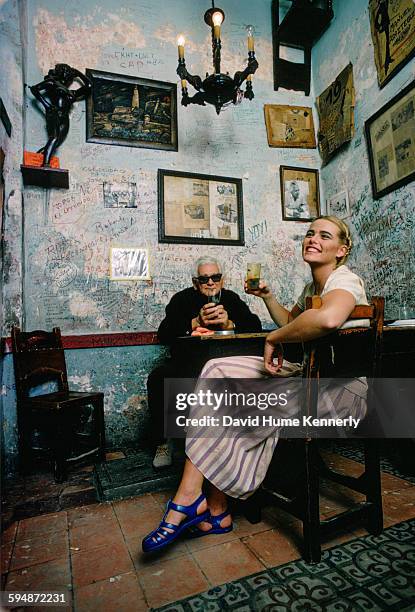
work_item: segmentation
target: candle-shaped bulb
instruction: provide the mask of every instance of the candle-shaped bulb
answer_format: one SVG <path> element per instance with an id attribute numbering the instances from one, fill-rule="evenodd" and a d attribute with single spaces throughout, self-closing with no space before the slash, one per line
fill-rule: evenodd
<path id="1" fill-rule="evenodd" d="M 179 59 L 184 59 L 184 51 L 185 39 L 183 35 L 180 35 L 177 40 L 178 47 Z"/>
<path id="2" fill-rule="evenodd" d="M 252 74 L 249 74 L 246 79 L 247 81 L 252 82 Z"/>
<path id="3" fill-rule="evenodd" d="M 186 79 L 181 79 L 181 85 L 182 89 L 187 89 L 187 83 Z"/>
<path id="4" fill-rule="evenodd" d="M 251 25 L 247 25 L 246 28 L 248 39 L 248 51 L 250 52 L 254 52 L 254 39 L 253 35 L 254 31 L 254 27 Z"/>
<path id="5" fill-rule="evenodd" d="M 221 12 L 217 11 L 213 13 L 212 18 L 213 28 L 214 34 L 214 38 L 218 40 L 220 39 L 220 27 L 223 21 L 223 16 Z"/>
<path id="6" fill-rule="evenodd" d="M 212 21 L 214 26 L 221 26 L 221 25 L 223 21 L 223 16 L 221 12 L 217 11 L 213 13 L 212 17 Z"/>

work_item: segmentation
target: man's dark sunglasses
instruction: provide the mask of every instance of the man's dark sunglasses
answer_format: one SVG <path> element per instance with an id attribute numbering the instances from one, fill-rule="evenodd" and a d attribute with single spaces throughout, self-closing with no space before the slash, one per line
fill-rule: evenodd
<path id="1" fill-rule="evenodd" d="M 201 284 L 207 284 L 209 281 L 209 279 L 216 283 L 220 281 L 222 279 L 222 275 L 221 273 L 217 273 L 209 276 L 205 275 L 199 276 L 194 278 L 196 279 L 193 279 L 197 281 Z"/>

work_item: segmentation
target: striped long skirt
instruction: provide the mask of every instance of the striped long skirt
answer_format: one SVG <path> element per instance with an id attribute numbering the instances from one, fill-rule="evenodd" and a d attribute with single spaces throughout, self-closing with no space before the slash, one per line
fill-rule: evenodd
<path id="1" fill-rule="evenodd" d="M 256 427 L 239 427 L 232 424 L 215 430 L 213 435 L 206 434 L 206 429 L 195 427 L 188 428 L 186 443 L 186 454 L 193 464 L 201 471 L 205 478 L 229 496 L 244 499 L 253 494 L 263 481 L 277 444 L 281 427 L 272 425 Z M 340 385 L 331 382 L 326 388 L 320 386 L 318 417 L 343 418 L 350 416 L 362 419 L 366 412 L 366 398 L 367 386 L 366 379 L 354 379 Z M 198 380 L 195 393 L 202 389 L 208 389 L 213 383 L 212 379 L 259 379 L 270 378 L 263 368 L 263 357 L 230 357 L 210 360 L 204 367 Z M 274 419 L 298 416 L 301 409 L 302 394 L 300 381 L 297 377 L 301 372 L 301 366 L 285 361 L 279 376 L 284 378 L 284 390 L 291 396 L 287 406 L 274 406 L 272 414 Z M 194 406 L 190 412 L 190 418 L 199 419 L 208 412 L 206 406 Z M 252 407 L 238 408 L 238 417 L 243 418 L 252 413 Z M 232 389 L 232 381 L 228 380 L 229 386 Z"/>

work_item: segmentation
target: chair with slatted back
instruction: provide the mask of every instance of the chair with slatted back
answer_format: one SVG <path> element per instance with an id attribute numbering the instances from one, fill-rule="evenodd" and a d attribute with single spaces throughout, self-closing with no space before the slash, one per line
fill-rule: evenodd
<path id="1" fill-rule="evenodd" d="M 79 392 L 69 390 L 66 365 L 60 330 L 55 327 L 52 332 L 37 330 L 23 333 L 18 327 L 12 327 L 12 342 L 17 398 L 17 409 L 20 465 L 22 471 L 27 471 L 33 453 L 32 446 L 33 431 L 38 430 L 46 432 L 54 464 L 54 474 L 56 482 L 61 482 L 67 478 L 67 466 L 86 457 L 97 456 L 99 460 L 105 460 L 105 430 L 103 401 L 104 395 L 100 392 Z M 91 433 L 80 437 L 83 445 L 79 441 L 79 425 L 87 412 L 87 407 L 91 407 Z M 33 395 L 34 390 L 43 393 Z"/>
<path id="2" fill-rule="evenodd" d="M 368 381 L 368 410 L 363 425 L 370 423 L 372 436 L 364 439 L 364 472 L 358 477 L 339 473 L 329 468 L 324 462 L 319 452 L 319 440 L 308 437 L 294 440 L 280 440 L 264 482 L 256 497 L 245 511 L 247 518 L 253 522 L 260 521 L 260 508 L 264 505 L 275 505 L 300 519 L 303 523 L 304 557 L 307 562 L 319 562 L 321 558 L 321 537 L 340 529 L 348 529 L 357 525 L 366 527 L 371 534 L 379 534 L 383 528 L 383 520 L 378 442 L 372 428 L 376 426 L 373 386 L 375 379 L 379 375 L 383 329 L 384 298 L 373 298 L 369 306 L 357 305 L 348 319 L 355 320 L 370 319 L 370 327 L 356 327 L 339 330 L 304 346 L 305 415 L 317 418 L 318 380 L 324 377 L 348 378 L 366 376 Z M 321 477 L 344 486 L 365 496 L 365 501 L 337 515 L 324 520 L 320 519 L 319 492 Z M 290 493 L 281 489 L 278 483 L 278 473 L 286 470 L 287 464 L 294 459 L 298 471 L 295 485 L 290 483 Z M 322 302 L 320 297 L 307 298 L 306 308 L 319 308 Z M 292 457 L 287 460 L 287 446 Z M 281 449 L 286 457 L 281 461 Z"/>

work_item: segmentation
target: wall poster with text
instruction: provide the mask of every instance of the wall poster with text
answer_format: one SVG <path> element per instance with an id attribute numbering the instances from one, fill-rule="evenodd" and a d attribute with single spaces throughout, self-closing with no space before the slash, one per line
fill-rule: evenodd
<path id="1" fill-rule="evenodd" d="M 369 10 L 372 38 L 379 85 L 381 88 L 415 55 L 415 5 L 413 0 L 369 0 Z"/>
<path id="2" fill-rule="evenodd" d="M 333 83 L 318 96 L 316 102 L 319 118 L 319 130 L 318 135 L 319 149 L 323 162 L 323 166 L 327 163 L 340 147 L 351 140 L 354 134 L 354 115 L 355 97 L 353 79 L 353 67 L 350 63 L 337 77 Z"/>

